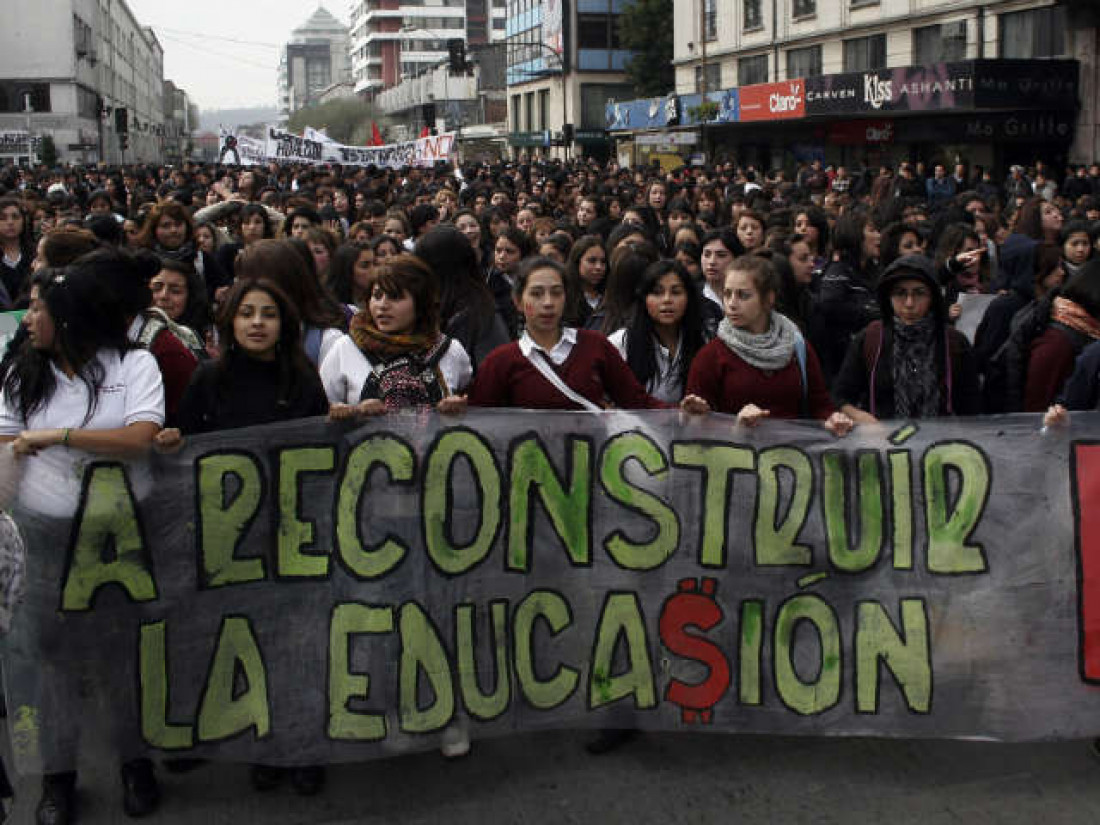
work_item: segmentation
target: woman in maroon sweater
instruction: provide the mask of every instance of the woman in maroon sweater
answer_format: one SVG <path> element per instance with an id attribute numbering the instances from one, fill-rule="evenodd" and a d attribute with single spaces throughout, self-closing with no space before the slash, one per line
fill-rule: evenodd
<path id="1" fill-rule="evenodd" d="M 774 310 L 778 286 L 778 277 L 771 263 L 764 258 L 748 255 L 737 258 L 728 268 L 722 296 L 725 316 L 719 326 L 718 337 L 705 346 L 694 359 L 687 381 L 687 393 L 702 397 L 713 411 L 737 415 L 739 424 L 754 426 L 766 417 L 789 418 L 811 417 L 823 420 L 827 429 L 837 435 L 845 435 L 854 425 L 849 417 L 836 411 L 830 398 L 816 354 L 791 321 Z"/>
<path id="2" fill-rule="evenodd" d="M 500 346 L 489 354 L 479 369 L 468 398 L 470 406 L 537 409 L 588 410 L 611 407 L 627 409 L 658 409 L 670 406 L 648 395 L 614 347 L 601 333 L 561 326 L 567 299 L 565 272 L 559 263 L 543 256 L 526 260 L 516 273 L 513 296 L 525 322 L 525 329 L 519 341 Z M 688 396 L 680 403 L 686 410 L 702 412 L 706 409 L 700 399 Z M 572 395 L 559 388 L 547 375 L 554 375 Z"/>

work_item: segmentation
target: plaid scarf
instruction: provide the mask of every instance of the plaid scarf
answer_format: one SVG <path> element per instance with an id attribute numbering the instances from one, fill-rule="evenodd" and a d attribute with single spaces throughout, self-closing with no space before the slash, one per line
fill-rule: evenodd
<path id="1" fill-rule="evenodd" d="M 437 331 L 429 335 L 389 335 L 377 329 L 366 312 L 359 312 L 353 318 L 348 333 L 373 368 L 363 388 L 360 400 L 376 398 L 382 401 L 388 411 L 431 408 L 450 392 L 438 367 L 439 359 L 451 340 Z"/>
<path id="2" fill-rule="evenodd" d="M 1051 320 L 1083 334 L 1095 340 L 1100 339 L 1100 323 L 1089 314 L 1086 310 L 1076 303 L 1061 297 L 1054 298 L 1052 307 Z"/>

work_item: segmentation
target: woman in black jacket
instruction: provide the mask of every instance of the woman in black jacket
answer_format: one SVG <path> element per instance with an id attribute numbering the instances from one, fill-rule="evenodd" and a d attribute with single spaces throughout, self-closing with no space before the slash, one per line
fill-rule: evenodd
<path id="1" fill-rule="evenodd" d="M 981 412 L 980 386 L 974 358 L 966 338 L 947 322 L 947 309 L 930 260 L 920 254 L 899 257 L 885 272 L 877 290 L 882 319 L 874 321 L 853 338 L 833 388 L 838 407 L 857 423 L 870 423 L 880 419 L 919 419 L 952 415 L 972 415 Z"/>

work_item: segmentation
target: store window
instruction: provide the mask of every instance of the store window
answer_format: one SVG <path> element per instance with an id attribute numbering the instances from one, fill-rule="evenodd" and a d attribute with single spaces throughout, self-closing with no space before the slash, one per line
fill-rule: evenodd
<path id="1" fill-rule="evenodd" d="M 1067 24 L 1064 6 L 1054 6 L 1044 8 L 1003 14 L 999 16 L 1000 40 L 1000 57 L 1005 58 L 1040 58 L 1064 56 L 1066 51 L 1065 32 Z"/>
<path id="2" fill-rule="evenodd" d="M 870 36 L 843 40 L 844 72 L 870 71 L 886 67 L 887 63 L 886 52 L 886 34 L 878 34 Z"/>
<path id="3" fill-rule="evenodd" d="M 769 79 L 769 60 L 768 55 L 759 55 L 751 57 L 742 58 L 738 59 L 738 85 L 743 86 L 766 83 Z"/>
<path id="4" fill-rule="evenodd" d="M 787 51 L 787 79 L 821 76 L 822 72 L 822 49 L 821 44 L 799 49 L 791 49 Z"/>
<path id="5" fill-rule="evenodd" d="M 967 48 L 967 31 L 965 19 L 914 29 L 913 33 L 914 41 L 913 47 L 915 60 L 914 65 L 924 65 L 965 60 Z"/>

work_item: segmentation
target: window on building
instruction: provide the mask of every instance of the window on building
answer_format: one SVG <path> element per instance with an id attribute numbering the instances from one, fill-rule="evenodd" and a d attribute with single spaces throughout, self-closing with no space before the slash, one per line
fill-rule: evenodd
<path id="1" fill-rule="evenodd" d="M 512 110 L 512 132 L 516 133 L 521 131 L 521 96 L 518 94 L 511 96 Z"/>
<path id="2" fill-rule="evenodd" d="M 792 0 L 792 16 L 796 18 L 812 16 L 816 14 L 816 0 Z"/>
<path id="3" fill-rule="evenodd" d="M 533 119 L 534 115 L 534 92 L 528 92 L 524 94 L 524 119 L 525 131 L 533 131 L 535 128 Z"/>
<path id="4" fill-rule="evenodd" d="M 604 129 L 606 125 L 606 106 L 609 102 L 629 100 L 635 96 L 633 87 L 627 84 L 582 84 L 581 89 L 581 110 L 580 129 Z"/>
<path id="5" fill-rule="evenodd" d="M 721 64 L 716 62 L 708 62 L 705 68 L 705 73 L 703 66 L 695 66 L 695 83 L 697 92 L 710 91 L 716 91 L 722 89 L 721 74 Z"/>
<path id="6" fill-rule="evenodd" d="M 767 54 L 738 59 L 738 85 L 742 86 L 767 83 L 769 79 L 769 59 Z"/>
<path id="7" fill-rule="evenodd" d="M 845 72 L 869 71 L 886 67 L 887 63 L 886 50 L 886 34 L 878 34 L 865 37 L 843 40 L 843 62 Z"/>
<path id="8" fill-rule="evenodd" d="M 762 0 L 743 0 L 743 26 L 744 30 L 753 30 L 763 27 Z"/>
<path id="9" fill-rule="evenodd" d="M 927 65 L 945 62 L 960 61 L 966 59 L 967 43 L 967 29 L 965 19 L 931 26 L 916 28 L 913 32 L 915 65 Z"/>
<path id="10" fill-rule="evenodd" d="M 702 0 L 704 7 L 704 38 L 708 41 L 717 39 L 717 0 Z"/>
<path id="11" fill-rule="evenodd" d="M 601 14 L 577 14 L 577 47 L 588 49 L 618 49 L 619 45 L 617 15 Z"/>
<path id="12" fill-rule="evenodd" d="M 538 91 L 539 128 L 544 130 L 550 128 L 549 117 L 549 105 L 550 89 L 543 89 Z"/>
<path id="13" fill-rule="evenodd" d="M 804 48 L 788 50 L 786 54 L 787 58 L 787 79 L 821 76 L 822 72 L 822 49 L 821 44 Z"/>
<path id="14" fill-rule="evenodd" d="M 27 110 L 27 102 L 30 102 L 30 109 L 35 112 L 50 112 L 52 108 L 51 104 L 50 85 L 46 83 L 31 83 L 20 81 L 0 81 L 0 112 L 23 112 Z"/>
<path id="15" fill-rule="evenodd" d="M 1066 52 L 1065 32 L 1067 23 L 1064 6 L 1053 6 L 1037 9 L 1003 14 L 999 16 L 1000 30 L 1000 58 L 1039 58 L 1063 56 Z"/>

